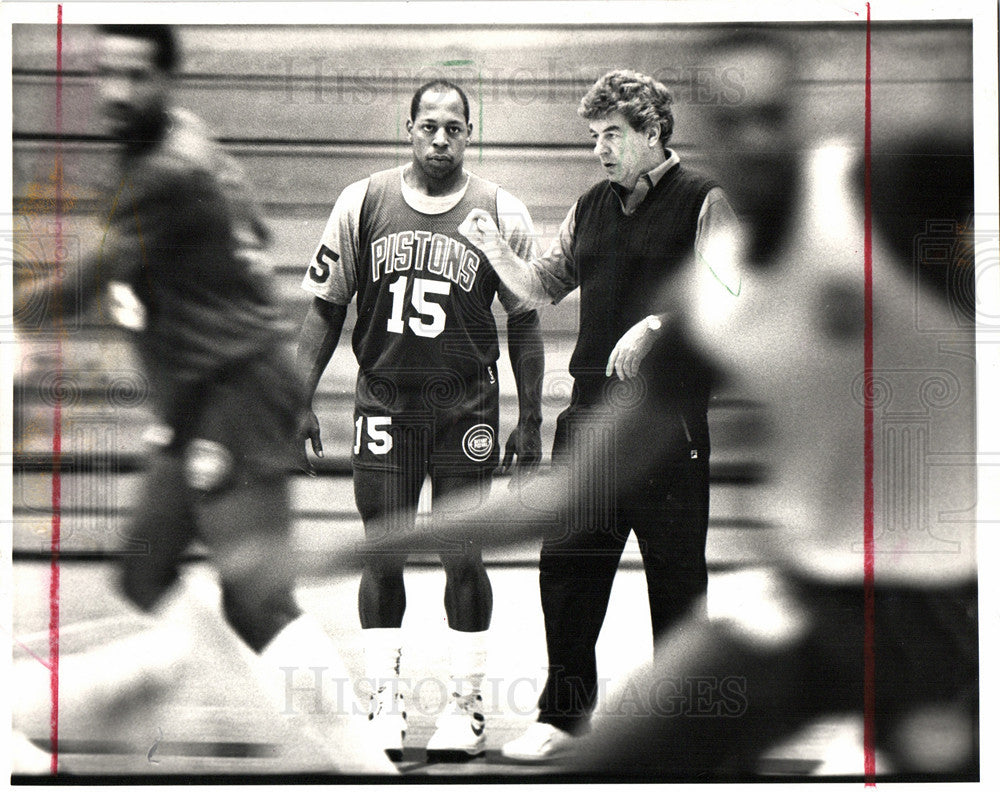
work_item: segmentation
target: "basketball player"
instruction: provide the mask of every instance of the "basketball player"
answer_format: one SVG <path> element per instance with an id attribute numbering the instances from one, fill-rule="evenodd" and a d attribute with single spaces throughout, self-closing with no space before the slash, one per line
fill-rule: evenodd
<path id="1" fill-rule="evenodd" d="M 221 581 L 223 611 L 229 626 L 256 657 L 250 663 L 266 694 L 307 732 L 322 767 L 354 772 L 395 772 L 385 756 L 335 716 L 313 717 L 314 691 L 304 697 L 286 677 L 285 668 L 321 666 L 343 680 L 347 676 L 335 647 L 316 621 L 302 612 L 294 599 L 287 473 L 296 461 L 293 441 L 304 404 L 301 383 L 283 349 L 287 334 L 274 301 L 265 255 L 268 234 L 238 165 L 213 142 L 199 120 L 171 105 L 171 83 L 180 59 L 175 35 L 168 26 L 102 27 L 99 72 L 100 96 L 108 130 L 119 148 L 106 208 L 107 232 L 98 252 L 81 263 L 79 275 L 65 280 L 82 285 L 81 299 L 61 301 L 68 308 L 111 293 L 100 309 L 128 324 L 151 387 L 157 412 L 169 435 L 154 456 L 129 531 L 129 545 L 148 547 L 148 552 L 122 555 L 120 583 L 124 595 L 142 611 L 194 608 L 183 589 L 166 596 L 177 579 L 180 556 L 195 538 L 208 546 Z M 55 275 L 22 291 L 19 302 L 46 305 L 58 323 L 62 280 Z M 126 668 L 143 662 L 134 652 L 118 659 Z M 193 632 L 209 622 L 191 623 L 179 620 Z M 344 712 L 343 701 L 326 703 Z"/>
<path id="2" fill-rule="evenodd" d="M 668 145 L 673 129 L 672 97 L 666 87 L 645 75 L 620 69 L 602 76 L 582 99 L 578 113 L 586 120 L 605 178 L 572 205 L 551 248 L 540 259 L 524 259 L 503 242 L 492 219 L 482 212 L 472 212 L 459 230 L 487 253 L 505 284 L 529 307 L 559 301 L 576 288 L 580 288 L 580 330 L 570 367 L 574 382 L 570 405 L 558 419 L 552 459 L 601 473 L 571 498 L 577 502 L 563 531 L 545 537 L 540 554 L 540 593 L 545 619 L 549 674 L 539 701 L 539 718 L 523 736 L 503 746 L 504 756 L 526 761 L 548 760 L 568 747 L 573 737 L 585 732 L 596 703 L 598 682 L 595 650 L 619 561 L 629 533 L 635 530 L 643 558 L 653 633 L 658 636 L 671 627 L 703 594 L 707 585 L 705 546 L 708 521 L 709 439 L 707 412 L 712 373 L 684 336 L 658 290 L 736 219 L 718 185 L 682 164 Z M 625 467 L 648 462 L 644 476 L 626 476 Z"/>
<path id="3" fill-rule="evenodd" d="M 457 233 L 458 222 L 476 207 L 502 225 L 504 238 L 524 256 L 533 254 L 533 233 L 526 207 L 509 193 L 463 169 L 464 154 L 472 132 L 468 99 L 461 87 L 440 79 L 421 86 L 414 94 L 406 127 L 413 158 L 407 165 L 377 173 L 346 188 L 339 197 L 302 284 L 314 297 L 302 328 L 298 357 L 311 396 L 338 342 L 349 302 L 356 297 L 358 317 L 351 342 L 359 364 L 352 459 L 356 503 L 376 551 L 368 554 L 359 589 L 359 613 L 363 633 L 366 676 L 373 682 L 369 721 L 391 758 L 401 758 L 406 725 L 403 696 L 398 683 L 405 598 L 403 575 L 406 552 L 379 552 L 375 524 L 392 536 L 413 529 L 419 494 L 429 473 L 435 502 L 458 489 L 473 487 L 485 495 L 498 459 L 498 338 L 491 307 L 497 293 L 508 312 L 509 353 L 517 384 L 520 412 L 517 427 L 508 441 L 507 457 L 517 454 L 519 467 L 534 468 L 540 459 L 542 345 L 537 314 L 518 310 L 483 252 Z M 430 759 L 467 758 L 483 754 L 485 738 L 480 689 L 485 673 L 485 641 L 492 614 L 492 593 L 478 543 L 465 540 L 438 548 L 446 575 L 445 604 L 451 643 L 451 700 L 426 748 Z M 318 456 L 322 450 L 316 414 L 310 414 L 304 432 Z"/>

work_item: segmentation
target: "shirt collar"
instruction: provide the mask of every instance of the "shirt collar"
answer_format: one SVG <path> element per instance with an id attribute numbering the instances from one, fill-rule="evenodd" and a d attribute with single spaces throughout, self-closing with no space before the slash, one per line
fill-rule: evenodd
<path id="1" fill-rule="evenodd" d="M 620 185 L 612 184 L 614 190 L 619 199 L 623 212 L 627 215 L 632 215 L 646 198 L 650 189 L 659 183 L 663 176 L 675 166 L 679 164 L 679 158 L 674 151 L 667 149 L 667 159 L 653 169 L 642 175 L 638 180 L 634 189 L 630 192 L 626 192 Z"/>

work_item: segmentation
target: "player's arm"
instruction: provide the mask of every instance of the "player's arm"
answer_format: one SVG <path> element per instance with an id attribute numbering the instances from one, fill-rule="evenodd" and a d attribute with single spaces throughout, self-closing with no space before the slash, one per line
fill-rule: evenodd
<path id="1" fill-rule="evenodd" d="M 533 310 L 518 310 L 516 298 L 501 284 L 500 298 L 508 312 L 507 327 L 508 351 L 517 389 L 519 413 L 517 426 L 508 438 L 501 466 L 502 471 L 508 470 L 516 458 L 518 471 L 533 471 L 541 461 L 541 398 L 544 369 L 544 347 L 538 313 Z M 497 195 L 497 207 L 501 235 L 515 254 L 523 260 L 529 261 L 537 257 L 536 235 L 527 209 L 521 202 L 500 188 Z"/>
<path id="2" fill-rule="evenodd" d="M 558 237 L 542 257 L 522 255 L 507 242 L 491 216 L 481 209 L 473 209 L 459 227 L 458 231 L 484 252 L 506 288 L 514 295 L 521 310 L 527 310 L 558 302 L 578 285 L 576 268 L 572 253 L 572 248 L 575 226 L 576 204 L 574 204 L 560 228 Z M 498 192 L 498 213 L 500 209 Z"/>
<path id="3" fill-rule="evenodd" d="M 638 483 L 648 479 L 650 472 L 661 468 L 664 462 L 655 442 L 650 442 L 649 427 L 656 422 L 656 404 L 647 401 L 637 413 L 622 406 L 607 402 L 594 415 L 583 417 L 574 435 L 568 464 L 554 466 L 546 476 L 533 476 L 514 492 L 495 487 L 485 503 L 478 487 L 459 489 L 435 503 L 440 516 L 435 522 L 406 532 L 393 532 L 388 525 L 392 516 L 383 517 L 384 527 L 373 525 L 368 535 L 379 538 L 339 547 L 327 557 L 328 569 L 358 568 L 368 553 L 438 551 L 443 543 L 473 541 L 484 547 L 504 547 L 547 536 L 557 536 L 566 530 L 565 515 L 591 493 L 608 486 L 607 471 L 593 461 L 607 458 L 612 443 L 630 441 L 638 448 L 646 447 L 649 453 L 633 454 L 616 468 L 614 486 L 617 493 L 627 492 Z"/>
<path id="4" fill-rule="evenodd" d="M 367 190 L 368 180 L 363 180 L 347 187 L 337 200 L 302 282 L 302 287 L 313 296 L 301 328 L 296 355 L 296 365 L 304 381 L 307 408 L 300 427 L 300 438 L 309 439 L 315 455 L 322 457 L 323 451 L 318 420 L 311 405 L 319 382 L 337 346 L 346 317 L 347 307 L 356 291 L 355 266 L 358 254 L 358 229 L 361 205 Z M 303 464 L 307 470 L 311 469 L 307 457 Z"/>
<path id="5" fill-rule="evenodd" d="M 540 427 L 542 422 L 541 406 L 544 369 L 544 348 L 538 312 L 532 311 L 508 314 L 507 326 L 508 352 L 515 379 L 519 410 L 517 426 L 508 439 L 501 470 L 505 471 L 511 466 L 516 454 L 518 468 L 528 472 L 538 467 L 542 456 Z"/>
<path id="6" fill-rule="evenodd" d="M 739 225 L 734 211 L 720 188 L 716 187 L 708 192 L 699 213 L 695 242 L 696 278 L 704 279 L 704 272 L 711 273 L 718 283 L 727 290 L 731 298 L 738 296 L 740 288 L 738 272 L 734 265 L 734 257 L 738 248 Z M 659 338 L 679 323 L 686 321 L 684 301 L 678 299 L 682 292 L 673 288 L 676 284 L 672 281 L 667 287 L 660 290 L 659 310 L 636 323 L 619 339 L 609 357 L 606 369 L 606 376 L 616 375 L 622 381 L 636 376 L 643 360 Z"/>
<path id="7" fill-rule="evenodd" d="M 332 303 L 316 295 L 312 301 L 304 319 L 299 338 L 296 357 L 297 370 L 304 376 L 306 392 L 306 402 L 309 406 L 299 433 L 309 439 L 314 453 L 319 457 L 323 457 L 323 452 L 318 420 L 312 407 L 312 402 L 319 382 L 336 348 L 347 315 L 347 306 Z"/>

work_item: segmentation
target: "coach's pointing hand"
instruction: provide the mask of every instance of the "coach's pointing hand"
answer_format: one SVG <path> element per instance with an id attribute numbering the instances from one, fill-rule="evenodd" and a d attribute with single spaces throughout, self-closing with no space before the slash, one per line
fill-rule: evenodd
<path id="1" fill-rule="evenodd" d="M 472 209 L 458 228 L 458 232 L 467 238 L 475 246 L 488 255 L 500 249 L 502 240 L 498 227 L 488 212 L 478 209 Z"/>

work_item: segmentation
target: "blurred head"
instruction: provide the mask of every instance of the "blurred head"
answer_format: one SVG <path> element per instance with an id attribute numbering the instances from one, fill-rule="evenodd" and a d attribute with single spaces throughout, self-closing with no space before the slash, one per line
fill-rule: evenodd
<path id="1" fill-rule="evenodd" d="M 168 108 L 171 79 L 178 62 L 178 47 L 172 28 L 162 25 L 115 25 L 100 27 L 99 91 L 102 109 L 107 122 L 108 133 L 122 141 L 140 141 L 146 133 L 160 124 Z"/>
<path id="2" fill-rule="evenodd" d="M 411 101 L 410 116 L 406 126 L 412 146 L 414 165 L 428 177 L 435 180 L 445 180 L 463 168 L 465 150 L 471 138 L 472 131 L 468 98 L 462 89 L 453 83 L 443 80 L 436 80 L 421 86 L 415 93 Z"/>
<path id="3" fill-rule="evenodd" d="M 709 44 L 704 62 L 713 84 L 712 99 L 704 108 L 701 116 L 704 127 L 699 137 L 737 212 L 749 221 L 760 257 L 766 254 L 780 235 L 799 185 L 800 153 L 804 144 L 795 118 L 797 61 L 790 41 L 777 35 L 760 31 L 741 31 L 717 39 Z"/>
<path id="4" fill-rule="evenodd" d="M 577 113 L 590 122 L 589 129 L 595 144 L 595 153 L 600 160 L 609 180 L 631 190 L 640 176 L 663 162 L 673 129 L 672 96 L 664 85 L 643 74 L 626 70 L 616 70 L 606 74 L 597 81 L 582 99 Z"/>

